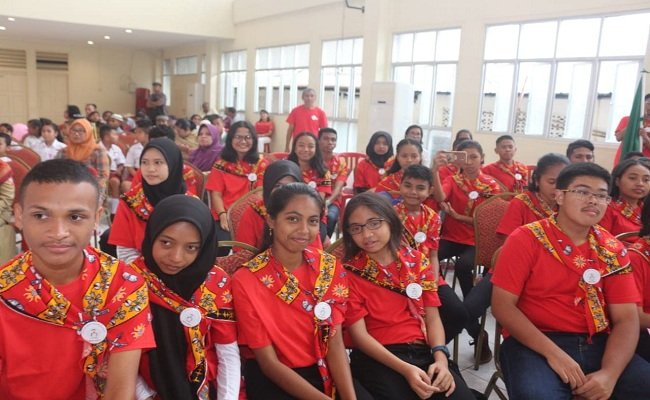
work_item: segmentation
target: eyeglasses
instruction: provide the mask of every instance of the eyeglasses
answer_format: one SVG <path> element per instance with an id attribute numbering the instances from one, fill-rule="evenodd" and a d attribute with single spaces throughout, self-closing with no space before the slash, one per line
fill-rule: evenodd
<path id="1" fill-rule="evenodd" d="M 70 129 L 69 132 L 73 134 L 84 134 L 86 132 L 85 129 L 81 128 L 82 129 Z"/>
<path id="2" fill-rule="evenodd" d="M 348 232 L 352 235 L 356 235 L 360 234 L 365 227 L 369 230 L 375 230 L 379 229 L 382 224 L 385 220 L 380 218 L 374 218 L 369 220 L 364 224 L 353 224 L 348 227 Z"/>
<path id="3" fill-rule="evenodd" d="M 601 193 L 594 193 L 586 190 L 580 189 L 566 189 L 562 190 L 559 190 L 566 193 L 567 192 L 575 194 L 578 200 L 583 201 L 594 198 L 597 203 L 605 204 L 609 204 L 611 202 L 611 198 L 609 195 Z"/>
<path id="4" fill-rule="evenodd" d="M 244 136 L 235 135 L 233 138 L 234 141 L 240 141 L 238 142 L 246 141 L 250 141 L 252 140 L 252 136 L 248 135 Z"/>

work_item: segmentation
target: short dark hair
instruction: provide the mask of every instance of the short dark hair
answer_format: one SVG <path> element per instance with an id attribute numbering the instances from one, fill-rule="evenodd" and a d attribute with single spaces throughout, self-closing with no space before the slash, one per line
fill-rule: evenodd
<path id="1" fill-rule="evenodd" d="M 152 121 L 148 118 L 144 118 L 136 120 L 136 127 L 142 129 L 148 133 L 149 133 L 149 131 L 153 125 Z"/>
<path id="2" fill-rule="evenodd" d="M 379 194 L 372 192 L 365 192 L 353 197 L 346 205 L 343 220 L 343 241 L 345 248 L 345 254 L 344 259 L 350 259 L 356 255 L 361 249 L 357 246 L 349 232 L 350 225 L 349 220 L 352 213 L 361 207 L 366 207 L 386 221 L 390 229 L 390 238 L 389 245 L 392 252 L 396 254 L 401 244 L 403 230 L 403 226 L 395 210 L 387 198 Z"/>
<path id="3" fill-rule="evenodd" d="M 505 134 L 507 135 L 502 135 L 497 138 L 496 143 L 497 147 L 502 141 L 506 140 L 510 140 L 514 142 L 514 138 L 510 135 L 509 135 Z"/>
<path id="4" fill-rule="evenodd" d="M 4 127 L 5 128 L 10 132 L 13 133 L 13 126 L 11 124 L 7 123 L 1 123 L 0 126 Z"/>
<path id="5" fill-rule="evenodd" d="M 567 157 L 570 158 L 572 154 L 576 149 L 581 148 L 586 148 L 593 152 L 595 148 L 593 144 L 588 140 L 582 139 L 580 139 L 570 143 L 567 147 L 566 154 Z"/>
<path id="6" fill-rule="evenodd" d="M 99 132 L 100 140 L 103 140 L 105 136 L 109 135 L 114 129 L 108 125 L 104 124 L 103 124 L 99 126 Z"/>
<path id="7" fill-rule="evenodd" d="M 419 129 L 421 137 L 420 142 L 422 144 L 424 137 L 424 132 L 421 126 L 416 124 L 415 124 L 408 126 L 405 131 L 405 139 L 407 136 L 408 132 L 412 130 L 413 129 Z"/>
<path id="8" fill-rule="evenodd" d="M 175 121 L 175 126 L 179 128 L 184 130 L 188 130 L 192 129 L 191 126 L 191 122 L 187 119 L 182 118 Z"/>
<path id="9" fill-rule="evenodd" d="M 6 146 L 10 146 L 12 141 L 12 139 L 11 135 L 8 134 L 3 132 L 0 132 L 0 140 L 4 140 L 6 142 Z"/>
<path id="10" fill-rule="evenodd" d="M 173 141 L 175 141 L 175 133 L 173 129 L 171 127 L 162 125 L 163 126 L 158 126 L 156 125 L 149 130 L 149 135 L 150 139 L 160 138 L 162 137 L 166 137 Z"/>
<path id="11" fill-rule="evenodd" d="M 318 132 L 318 138 L 320 139 L 324 134 L 331 133 L 335 135 L 336 136 L 338 136 L 337 131 L 334 129 L 330 127 L 326 127 L 324 128 L 320 128 Z"/>
<path id="12" fill-rule="evenodd" d="M 68 105 L 66 109 L 69 118 L 76 119 L 84 118 L 80 111 L 79 107 L 75 105 Z"/>
<path id="13" fill-rule="evenodd" d="M 397 144 L 396 148 L 394 161 L 390 168 L 387 172 L 387 175 L 393 174 L 401 170 L 402 166 L 399 163 L 397 156 L 400 150 L 403 146 L 410 145 L 416 146 L 421 156 L 422 155 L 423 149 L 421 143 L 412 139 L 403 139 Z"/>
<path id="14" fill-rule="evenodd" d="M 408 166 L 405 170 L 402 179 L 403 183 L 405 179 L 410 178 L 417 179 L 427 181 L 430 187 L 433 185 L 433 177 L 431 169 L 425 166 L 416 164 Z"/>
<path id="15" fill-rule="evenodd" d="M 646 158 L 642 158 L 640 159 L 631 159 L 625 160 L 619 163 L 613 170 L 611 175 L 610 192 L 610 196 L 614 199 L 618 199 L 620 195 L 620 190 L 616 181 L 619 178 L 631 167 L 637 165 L 641 166 L 645 168 L 650 171 L 650 161 Z"/>
<path id="16" fill-rule="evenodd" d="M 27 125 L 35 129 L 40 129 L 40 128 L 42 125 L 42 120 L 40 119 L 30 119 L 27 123 Z"/>
<path id="17" fill-rule="evenodd" d="M 646 156 L 643 152 L 637 151 L 633 151 L 635 152 L 629 152 L 624 155 L 621 160 L 622 161 L 629 160 L 627 159 L 632 159 L 633 157 L 642 158 L 646 158 Z"/>
<path id="18" fill-rule="evenodd" d="M 248 130 L 252 139 L 252 143 L 251 147 L 244 157 L 244 161 L 253 164 L 257 163 L 260 158 L 257 145 L 258 141 L 256 131 L 253 125 L 247 121 L 237 121 L 231 125 L 226 136 L 223 150 L 221 154 L 221 158 L 226 161 L 236 163 L 238 158 L 237 153 L 232 144 L 237 130 L 240 128 L 244 128 Z"/>
<path id="19" fill-rule="evenodd" d="M 86 166 L 80 162 L 69 159 L 53 159 L 38 163 L 27 173 L 20 188 L 19 197 L 22 205 L 27 187 L 33 183 L 45 184 L 48 183 L 73 183 L 77 184 L 86 182 L 92 185 L 95 190 L 97 205 L 99 205 L 100 191 L 97 180 Z"/>
<path id="20" fill-rule="evenodd" d="M 567 189 L 572 182 L 577 178 L 583 176 L 592 177 L 601 179 L 609 186 L 611 179 L 611 175 L 606 169 L 595 163 L 578 163 L 576 164 L 572 164 L 563 169 L 559 175 L 556 182 L 556 188 L 561 190 L 563 189 Z"/>
<path id="21" fill-rule="evenodd" d="M 554 166 L 559 165 L 565 165 L 565 166 L 570 164 L 570 160 L 563 155 L 556 153 L 548 153 L 541 157 L 538 161 L 534 171 L 528 185 L 528 190 L 532 192 L 539 192 L 539 180 L 541 176 L 545 174 L 547 170 Z"/>
<path id="22" fill-rule="evenodd" d="M 305 195 L 311 198 L 316 204 L 322 215 L 325 204 L 322 198 L 315 189 L 302 182 L 293 182 L 279 187 L 272 192 L 266 205 L 268 215 L 271 219 L 275 219 L 279 213 L 283 211 L 288 203 L 295 197 Z M 262 251 L 268 249 L 271 245 L 273 240 L 267 225 L 265 223 L 265 229 L 263 243 L 261 247 Z"/>

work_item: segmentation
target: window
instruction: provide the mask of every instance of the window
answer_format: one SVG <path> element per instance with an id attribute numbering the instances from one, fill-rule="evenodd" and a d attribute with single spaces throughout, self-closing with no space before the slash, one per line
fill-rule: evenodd
<path id="1" fill-rule="evenodd" d="M 309 78 L 309 44 L 301 44 L 267 48 L 256 49 L 255 93 L 254 106 L 256 112 L 264 108 L 271 113 L 289 113 L 292 108 L 301 103 L 300 96 L 303 89 L 307 87 Z"/>
<path id="2" fill-rule="evenodd" d="M 182 57 L 176 58 L 176 66 L 175 75 L 185 75 L 196 74 L 198 70 L 198 56 L 190 56 L 188 57 Z"/>
<path id="3" fill-rule="evenodd" d="M 397 34 L 393 37 L 392 60 L 392 70 L 393 80 L 412 84 L 415 91 L 414 121 L 423 127 L 425 136 L 423 140 L 426 148 L 450 147 L 450 131 L 452 123 L 456 80 L 456 72 L 459 55 L 461 33 L 461 29 L 447 29 L 443 30 Z"/>
<path id="4" fill-rule="evenodd" d="M 219 94 L 219 109 L 224 109 L 227 107 L 235 107 L 240 112 L 245 109 L 246 101 L 246 83 L 247 55 L 245 50 L 223 53 L 221 57 L 221 66 L 219 76 L 220 85 Z"/>
<path id="5" fill-rule="evenodd" d="M 484 56 L 482 96 L 479 130 L 573 139 L 584 138 L 597 142 L 615 142 L 614 130 L 619 120 L 629 112 L 645 55 L 650 25 L 650 12 L 602 17 L 593 17 L 493 26 L 487 28 Z"/>
<path id="6" fill-rule="evenodd" d="M 162 91 L 167 94 L 167 106 L 171 106 L 171 75 L 173 74 L 172 65 L 172 59 L 164 59 L 162 65 Z"/>
<path id="7" fill-rule="evenodd" d="M 335 151 L 339 152 L 356 149 L 357 133 L 357 122 L 359 114 L 358 102 L 360 94 L 362 71 L 363 38 L 324 41 L 322 45 L 320 103 L 325 112 L 332 127 L 337 130 L 339 139 Z"/>

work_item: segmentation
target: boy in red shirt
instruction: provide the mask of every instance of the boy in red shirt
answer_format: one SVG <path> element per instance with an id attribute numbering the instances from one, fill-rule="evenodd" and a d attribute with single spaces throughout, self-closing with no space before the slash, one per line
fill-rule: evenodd
<path id="1" fill-rule="evenodd" d="M 514 160 L 517 149 L 513 137 L 509 135 L 503 135 L 496 139 L 496 145 L 495 152 L 499 157 L 498 161 L 487 165 L 482 168 L 482 172 L 495 178 L 500 183 L 505 186 L 507 191 L 512 192 L 520 193 L 524 191 L 528 184 L 528 170 L 527 166 Z"/>
<path id="2" fill-rule="evenodd" d="M 83 164 L 70 160 L 56 159 L 41 163 L 33 168 L 24 179 L 19 202 L 15 207 L 16 222 L 31 250 L 21 254 L 0 268 L 0 399 L 9 400 L 46 398 L 51 400 L 116 399 L 134 399 L 139 362 L 142 349 L 154 347 L 148 297 L 144 280 L 125 264 L 89 246 L 90 238 L 102 213 L 99 203 L 99 189 L 96 180 Z"/>
<path id="3" fill-rule="evenodd" d="M 610 398 L 631 399 L 647 398 L 650 391 L 650 364 L 634 354 L 639 334 L 639 319 L 636 307 L 639 297 L 625 247 L 610 234 L 597 226 L 610 200 L 608 193 L 610 173 L 592 162 L 569 165 L 558 176 L 556 198 L 559 208 L 557 215 L 518 228 L 508 237 L 497 262 L 492 280 L 494 287 L 492 301 L 493 314 L 506 331 L 501 351 L 501 364 L 510 398 L 543 399 L 606 399 Z"/>
<path id="4" fill-rule="evenodd" d="M 332 184 L 332 191 L 330 195 L 326 197 L 327 219 L 327 236 L 331 238 L 339 218 L 340 210 L 343 206 L 341 195 L 343 188 L 346 184 L 349 173 L 345 160 L 334 154 L 337 142 L 337 131 L 332 128 L 323 128 L 319 130 L 319 146 L 323 161 L 331 176 Z"/>

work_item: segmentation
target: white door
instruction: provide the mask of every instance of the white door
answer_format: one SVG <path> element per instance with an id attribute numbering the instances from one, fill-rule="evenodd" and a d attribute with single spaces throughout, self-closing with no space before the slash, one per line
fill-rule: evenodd
<path id="1" fill-rule="evenodd" d="M 171 105 L 168 112 L 178 118 L 186 118 L 195 113 L 201 113 L 201 104 L 203 100 L 203 86 L 200 82 L 200 76 L 197 74 L 189 75 L 177 75 L 172 77 L 171 82 Z"/>
<path id="2" fill-rule="evenodd" d="M 38 116 L 38 117 L 47 118 L 59 123 L 63 121 L 63 113 L 67 106 L 68 102 L 68 71 L 54 71 L 38 70 L 37 75 Z"/>
<path id="3" fill-rule="evenodd" d="M 19 122 L 25 123 L 28 119 L 27 110 L 27 84 L 26 71 L 4 69 L 0 71 L 0 122 L 14 123 Z"/>

